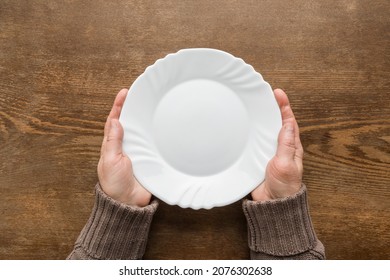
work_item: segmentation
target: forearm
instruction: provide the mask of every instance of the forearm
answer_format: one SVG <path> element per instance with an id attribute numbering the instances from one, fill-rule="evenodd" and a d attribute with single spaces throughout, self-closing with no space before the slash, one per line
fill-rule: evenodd
<path id="1" fill-rule="evenodd" d="M 317 237 L 314 230 L 309 213 L 307 199 L 306 188 L 304 185 L 301 190 L 295 195 L 287 198 L 263 202 L 257 202 L 246 199 L 243 203 L 244 212 L 247 219 L 248 227 L 248 243 L 252 259 L 325 259 L 325 254 L 324 247 Z"/>
<path id="2" fill-rule="evenodd" d="M 74 249 L 66 259 L 140 259 L 144 254 L 151 222 L 158 205 L 157 201 L 154 201 L 149 205 L 143 208 L 130 206 L 120 203 L 110 198 L 103 192 L 98 184 L 96 187 L 96 195 L 95 204 L 90 217 L 87 223 L 81 232 L 77 240 Z"/>

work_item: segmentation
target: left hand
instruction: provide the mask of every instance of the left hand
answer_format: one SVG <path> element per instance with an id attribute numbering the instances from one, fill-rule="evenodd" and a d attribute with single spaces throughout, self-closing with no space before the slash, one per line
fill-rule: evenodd
<path id="1" fill-rule="evenodd" d="M 101 149 L 101 156 L 98 165 L 98 175 L 100 184 L 103 191 L 110 197 L 119 202 L 134 206 L 144 207 L 150 203 L 151 193 L 144 189 L 135 178 L 133 174 L 132 164 L 130 159 L 127 155 L 123 153 L 122 146 L 122 141 L 124 132 L 119 120 L 120 113 L 127 94 L 128 89 L 122 89 L 117 95 L 110 113 L 107 119 L 104 130 L 104 137 Z"/>

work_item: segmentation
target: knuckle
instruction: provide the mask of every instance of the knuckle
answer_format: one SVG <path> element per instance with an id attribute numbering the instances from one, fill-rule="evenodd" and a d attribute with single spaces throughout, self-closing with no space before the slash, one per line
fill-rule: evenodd
<path id="1" fill-rule="evenodd" d="M 294 162 L 291 161 L 283 158 L 277 158 L 273 161 L 274 169 L 276 170 L 280 173 L 286 175 L 290 174 L 293 169 L 294 171 Z"/>

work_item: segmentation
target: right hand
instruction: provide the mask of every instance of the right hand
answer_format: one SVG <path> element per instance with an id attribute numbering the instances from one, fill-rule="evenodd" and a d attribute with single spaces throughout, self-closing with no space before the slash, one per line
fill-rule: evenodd
<path id="1" fill-rule="evenodd" d="M 265 179 L 263 183 L 254 190 L 251 194 L 254 201 L 264 201 L 291 196 L 300 190 L 302 184 L 303 164 L 303 149 L 299 135 L 299 128 L 289 102 L 287 95 L 280 89 L 276 89 L 274 93 L 282 115 L 282 128 L 279 134 L 276 154 L 269 162 L 266 169 Z"/>

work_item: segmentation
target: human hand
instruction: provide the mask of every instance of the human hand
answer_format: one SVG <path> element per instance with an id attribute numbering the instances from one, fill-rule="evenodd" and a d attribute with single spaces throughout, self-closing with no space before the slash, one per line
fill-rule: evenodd
<path id="1" fill-rule="evenodd" d="M 274 93 L 282 115 L 282 128 L 280 131 L 278 138 L 278 144 L 276 154 L 269 162 L 266 169 L 265 179 L 251 194 L 254 201 L 265 201 L 274 199 L 287 197 L 299 191 L 302 183 L 303 165 L 303 149 L 299 135 L 299 128 L 289 103 L 287 95 L 280 89 L 275 89 Z"/>
<path id="2" fill-rule="evenodd" d="M 129 205 L 142 207 L 150 204 L 151 194 L 140 185 L 133 175 L 132 163 L 128 156 L 123 153 L 122 149 L 123 129 L 119 121 L 120 113 L 128 91 L 127 89 L 122 89 L 116 97 L 112 108 L 105 125 L 104 132 L 104 137 L 101 149 L 101 154 L 97 169 L 99 181 L 102 189 L 106 194 L 115 200 Z"/>

